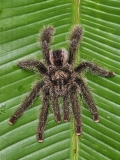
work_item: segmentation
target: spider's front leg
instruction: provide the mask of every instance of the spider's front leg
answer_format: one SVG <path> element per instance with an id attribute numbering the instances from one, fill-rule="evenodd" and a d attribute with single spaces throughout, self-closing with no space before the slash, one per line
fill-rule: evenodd
<path id="1" fill-rule="evenodd" d="M 18 66 L 23 69 L 35 69 L 33 68 L 37 69 L 40 73 L 45 74 L 46 74 L 47 70 L 45 66 L 40 62 L 36 60 L 24 60 L 26 61 L 22 61 L 18 62 Z"/>
<path id="2" fill-rule="evenodd" d="M 74 115 L 75 121 L 76 130 L 76 134 L 79 135 L 82 133 L 82 120 L 80 114 L 80 108 L 77 97 L 77 88 L 74 84 L 71 88 L 70 94 L 70 98 L 72 105 L 72 110 Z"/>
<path id="3" fill-rule="evenodd" d="M 68 62 L 69 64 L 73 64 L 74 59 L 75 55 L 75 53 L 79 45 L 81 40 L 82 40 L 83 30 L 81 26 L 77 25 L 73 27 L 72 32 L 69 39 L 70 42 L 69 47 L 69 57 Z"/>
<path id="4" fill-rule="evenodd" d="M 105 77 L 110 77 L 115 76 L 115 73 L 114 72 L 108 71 L 100 67 L 99 67 L 96 65 L 90 62 L 84 62 L 82 63 L 75 68 L 74 71 L 80 73 L 86 69 L 88 69 L 94 73 L 100 76 Z"/>
<path id="5" fill-rule="evenodd" d="M 95 105 L 92 97 L 88 89 L 82 79 L 78 78 L 76 78 L 76 81 L 79 86 L 84 99 L 87 104 L 87 106 L 88 106 L 93 118 L 94 122 L 99 122 L 99 118 L 98 111 Z"/>
<path id="6" fill-rule="evenodd" d="M 42 87 L 43 87 L 44 83 L 45 82 L 39 82 L 39 84 L 38 82 L 36 86 L 35 84 L 35 86 L 31 92 L 25 99 L 18 110 L 16 111 L 10 119 L 9 121 L 9 125 L 10 123 L 11 125 L 15 123 L 20 116 L 22 116 L 22 115 L 26 109 L 30 106 L 36 97 Z"/>
<path id="7" fill-rule="evenodd" d="M 44 27 L 41 33 L 40 37 L 39 41 L 40 39 L 40 43 L 44 57 L 47 64 L 48 65 L 50 65 L 49 55 L 50 45 L 52 38 L 52 37 L 54 34 L 54 30 L 53 26 L 49 26 L 45 28 Z"/>
<path id="8" fill-rule="evenodd" d="M 43 142 L 44 138 L 44 133 L 45 125 L 47 120 L 49 105 L 49 91 L 47 88 L 44 92 L 43 99 L 43 104 L 40 115 L 39 116 L 39 123 L 37 128 L 37 132 L 36 137 L 37 135 L 38 142 Z"/>

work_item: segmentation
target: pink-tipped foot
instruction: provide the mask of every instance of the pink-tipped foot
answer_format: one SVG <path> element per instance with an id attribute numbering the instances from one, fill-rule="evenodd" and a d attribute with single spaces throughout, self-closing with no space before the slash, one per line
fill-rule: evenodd
<path id="1" fill-rule="evenodd" d="M 64 122 L 68 122 L 70 118 L 68 114 L 65 114 L 64 117 Z"/>
<path id="2" fill-rule="evenodd" d="M 97 112 L 95 115 L 94 113 L 92 117 L 94 122 L 98 123 L 99 121 L 99 116 Z"/>
<path id="3" fill-rule="evenodd" d="M 68 122 L 68 119 L 64 119 L 64 122 Z"/>
<path id="4" fill-rule="evenodd" d="M 97 123 L 99 122 L 99 119 L 97 119 L 95 120 L 93 121 Z"/>
<path id="5" fill-rule="evenodd" d="M 109 76 L 113 77 L 114 75 L 115 77 L 115 73 L 113 72 L 109 72 Z"/>
<path id="6" fill-rule="evenodd" d="M 57 123 L 61 123 L 60 119 L 59 121 L 58 119 Z"/>
<path id="7" fill-rule="evenodd" d="M 82 133 L 82 127 L 80 126 L 76 126 L 76 135 L 81 135 Z"/>
<path id="8" fill-rule="evenodd" d="M 115 76 L 115 74 L 116 73 L 112 72 L 112 75 Z"/>
<path id="9" fill-rule="evenodd" d="M 13 125 L 13 123 L 11 121 L 7 122 L 11 125 Z"/>
<path id="10" fill-rule="evenodd" d="M 55 115 L 55 119 L 57 123 L 60 123 L 61 121 L 61 117 L 59 113 L 56 117 Z"/>
<path id="11" fill-rule="evenodd" d="M 43 133 L 39 132 L 41 133 L 37 132 L 36 136 L 39 143 L 43 142 L 44 141 L 44 137 Z"/>
<path id="12" fill-rule="evenodd" d="M 9 120 L 9 124 L 12 125 L 16 123 L 17 119 L 16 115 L 13 115 Z"/>
<path id="13" fill-rule="evenodd" d="M 14 123 L 11 123 L 10 120 L 8 123 L 11 125 Z"/>
<path id="14" fill-rule="evenodd" d="M 37 141 L 40 143 L 42 143 L 44 141 L 41 139 Z"/>
<path id="15" fill-rule="evenodd" d="M 78 135 L 78 136 L 82 134 L 83 133 L 79 132 L 75 134 Z"/>

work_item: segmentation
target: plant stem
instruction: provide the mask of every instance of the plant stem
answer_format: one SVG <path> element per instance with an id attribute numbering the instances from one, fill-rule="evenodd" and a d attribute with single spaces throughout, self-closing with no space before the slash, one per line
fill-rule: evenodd
<path id="1" fill-rule="evenodd" d="M 74 120 L 72 118 L 72 122 L 71 125 L 72 123 L 71 129 L 72 127 L 71 143 L 71 159 L 74 160 L 78 160 L 78 137 L 75 132 Z M 79 13 L 80 4 L 80 0 L 73 0 L 73 9 L 72 7 L 73 13 L 73 25 L 78 24 L 79 24 L 80 12 Z M 78 56 L 76 56 L 76 58 L 75 62 L 77 63 L 79 61 L 80 63 L 80 57 Z"/>

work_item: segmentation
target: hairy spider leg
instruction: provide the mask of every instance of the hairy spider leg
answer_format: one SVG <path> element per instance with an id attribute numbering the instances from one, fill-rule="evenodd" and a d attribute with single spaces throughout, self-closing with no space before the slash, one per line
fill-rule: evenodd
<path id="1" fill-rule="evenodd" d="M 15 123 L 20 116 L 22 116 L 22 115 L 27 108 L 31 105 L 33 101 L 36 97 L 40 90 L 40 88 L 41 90 L 44 84 L 44 82 L 40 82 L 38 83 L 36 84 L 38 85 L 35 85 L 31 92 L 25 99 L 21 105 L 19 109 L 18 107 L 18 109 L 9 120 L 9 124 L 11 124 L 11 125 Z"/>
<path id="2" fill-rule="evenodd" d="M 64 96 L 63 99 L 63 107 L 64 121 L 67 122 L 68 121 L 70 117 L 69 104 L 69 98 L 68 94 Z"/>
<path id="3" fill-rule="evenodd" d="M 51 98 L 53 105 L 52 104 L 54 115 L 54 117 L 57 123 L 60 123 L 61 121 L 60 109 L 59 106 L 58 102 L 58 98 L 54 93 L 53 96 Z"/>
<path id="4" fill-rule="evenodd" d="M 45 126 L 47 119 L 48 115 L 49 103 L 49 92 L 47 88 L 46 89 L 44 92 L 45 92 L 43 96 L 43 103 L 40 115 L 39 116 L 39 124 L 38 122 L 37 132 L 36 136 L 38 140 L 38 142 L 43 142 L 44 138 L 44 132 Z"/>
<path id="5" fill-rule="evenodd" d="M 50 46 L 52 39 L 53 34 L 54 36 L 54 30 L 53 26 L 49 26 L 45 28 L 44 28 L 42 32 L 41 31 L 40 39 L 40 43 L 44 57 L 46 64 L 48 65 L 52 64 L 50 62 L 49 56 Z"/>
<path id="6" fill-rule="evenodd" d="M 69 57 L 68 62 L 69 64 L 73 64 L 73 62 L 75 58 L 75 52 L 77 51 L 78 47 L 79 46 L 82 39 L 83 34 L 83 30 L 81 26 L 77 25 L 74 27 L 73 27 L 71 35 L 69 39 L 70 43 L 69 44 Z"/>
<path id="7" fill-rule="evenodd" d="M 77 97 L 77 87 L 73 85 L 71 88 L 70 97 L 71 102 L 72 106 L 72 109 L 75 121 L 76 130 L 76 134 L 79 135 L 82 133 L 82 123 L 80 108 Z"/>
<path id="8" fill-rule="evenodd" d="M 105 77 L 110 77 L 115 76 L 115 73 L 110 71 L 108 71 L 102 68 L 97 66 L 97 65 L 90 62 L 83 62 L 80 64 L 76 67 L 75 67 L 74 71 L 76 72 L 80 72 L 79 73 L 83 71 L 87 68 L 88 69 L 94 73 L 100 76 Z"/>
<path id="9" fill-rule="evenodd" d="M 87 105 L 92 115 L 92 117 L 95 122 L 99 122 L 99 118 L 98 111 L 95 105 L 92 97 L 88 89 L 82 79 L 78 78 L 77 77 L 76 81 L 79 85 L 80 86 L 80 90 Z"/>
<path id="10" fill-rule="evenodd" d="M 36 60 L 24 60 L 26 61 L 22 61 L 18 62 L 18 66 L 23 69 L 31 69 L 36 68 L 40 73 L 45 74 L 47 73 L 47 70 L 45 66 L 40 62 Z"/>

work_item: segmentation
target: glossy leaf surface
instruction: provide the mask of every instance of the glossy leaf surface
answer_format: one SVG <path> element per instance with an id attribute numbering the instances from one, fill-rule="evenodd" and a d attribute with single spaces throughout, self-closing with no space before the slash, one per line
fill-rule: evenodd
<path id="1" fill-rule="evenodd" d="M 46 0 L 29 0 L 24 1 L 18 0 L 0 0 L 0 160 L 31 160 L 35 159 L 48 160 L 78 160 L 94 160 L 99 159 L 101 160 L 120 159 L 120 104 L 119 100 L 120 96 L 120 64 L 120 32 L 119 30 L 120 26 L 119 22 L 120 16 L 119 10 L 120 6 L 119 0 L 100 1 L 96 0 L 82 0 L 81 2 L 68 0 Z M 17 66 L 19 60 L 33 58 L 42 60 L 42 56 L 37 39 L 39 30 L 44 26 L 51 24 L 55 27 L 56 31 L 52 47 L 54 49 L 63 47 L 67 48 L 67 43 L 66 38 L 72 25 L 79 21 L 84 28 L 84 37 L 81 46 L 80 52 L 77 53 L 77 58 L 76 65 L 80 61 L 87 60 L 92 61 L 99 65 L 115 72 L 116 76 L 112 78 L 103 78 L 87 73 L 86 74 L 88 85 L 92 93 L 100 115 L 100 122 L 96 124 L 92 120 L 91 115 L 81 97 L 80 101 L 82 109 L 83 129 L 83 133 L 81 137 L 77 137 L 74 132 L 74 127 L 73 118 L 67 123 L 62 122 L 58 125 L 54 120 L 52 109 L 49 111 L 49 115 L 45 133 L 45 141 L 42 143 L 38 143 L 35 136 L 39 113 L 42 103 L 42 97 L 36 99 L 31 108 L 25 112 L 23 116 L 19 119 L 15 125 L 11 126 L 8 123 L 9 118 L 19 106 L 31 89 L 31 84 L 34 85 L 35 81 L 43 78 L 40 76 L 35 76 L 34 72 L 30 72 L 19 69 Z M 60 99 L 61 113 L 62 111 L 62 104 Z"/>

